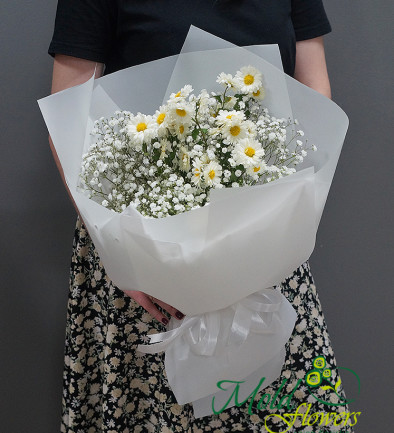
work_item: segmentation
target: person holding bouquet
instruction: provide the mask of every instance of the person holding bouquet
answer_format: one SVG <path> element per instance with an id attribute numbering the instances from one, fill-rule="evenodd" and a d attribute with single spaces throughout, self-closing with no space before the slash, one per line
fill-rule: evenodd
<path id="1" fill-rule="evenodd" d="M 284 414 L 288 409 L 272 405 L 251 414 L 246 404 L 226 410 L 219 414 L 195 419 L 191 404 L 178 405 L 168 385 L 163 363 L 163 354 L 142 355 L 135 350 L 137 346 L 146 342 L 146 333 L 165 330 L 170 315 L 179 320 L 184 317 L 182 312 L 156 298 L 135 290 L 122 291 L 114 285 L 108 277 L 81 218 L 77 217 L 71 265 L 65 351 L 63 408 L 61 432 L 193 432 L 271 431 L 280 420 L 272 414 Z M 194 25 L 240 46 L 259 44 L 279 44 L 285 73 L 330 98 L 330 87 L 324 55 L 323 35 L 331 31 L 321 0 L 294 0 L 286 2 L 267 0 L 199 0 L 192 2 L 147 0 L 143 2 L 104 0 L 59 0 L 53 37 L 48 51 L 54 58 L 52 89 L 53 93 L 84 82 L 95 73 L 97 77 L 131 66 L 179 53 L 190 26 Z M 292 303 L 298 315 L 296 326 L 286 348 L 287 354 L 281 377 L 254 397 L 256 402 L 265 394 L 275 395 L 285 379 L 287 394 L 292 393 L 293 407 L 310 404 L 309 413 L 326 413 L 328 407 L 310 396 L 307 383 L 298 383 L 314 366 L 314 360 L 324 357 L 333 379 L 338 383 L 339 376 L 333 351 L 311 271 L 307 260 L 276 288 Z M 307 431 L 301 417 L 295 417 L 290 432 Z M 346 400 L 343 389 L 339 386 L 332 398 L 334 403 Z M 61 174 L 62 170 L 54 146 L 50 145 Z M 343 432 L 352 432 L 350 421 L 341 428 Z M 347 411 L 345 403 L 340 410 Z"/>

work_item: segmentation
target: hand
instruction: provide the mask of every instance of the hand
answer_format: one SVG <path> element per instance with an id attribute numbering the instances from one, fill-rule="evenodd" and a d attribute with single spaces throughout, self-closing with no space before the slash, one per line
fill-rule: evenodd
<path id="1" fill-rule="evenodd" d="M 133 299 L 155 318 L 159 321 L 166 325 L 170 322 L 167 317 L 161 313 L 158 308 L 154 305 L 155 303 L 171 314 L 174 317 L 180 320 L 184 318 L 184 314 L 180 312 L 176 309 L 160 300 L 144 293 L 140 291 L 126 290 L 124 292 Z"/>

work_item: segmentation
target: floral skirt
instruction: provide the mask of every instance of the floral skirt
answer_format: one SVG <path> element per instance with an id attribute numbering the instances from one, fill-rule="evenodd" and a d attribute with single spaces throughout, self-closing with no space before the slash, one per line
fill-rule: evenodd
<path id="1" fill-rule="evenodd" d="M 194 419 L 192 404 L 178 405 L 168 384 L 164 367 L 164 354 L 143 354 L 136 351 L 137 344 L 147 343 L 146 334 L 166 331 L 165 327 L 122 291 L 113 285 L 107 276 L 87 231 L 78 218 L 75 233 L 71 269 L 65 345 L 61 432 L 68 433 L 140 433 L 155 432 L 159 433 L 184 432 L 194 433 L 211 432 L 219 433 L 226 432 L 353 432 L 354 417 L 348 412 L 345 395 L 341 385 L 335 359 L 320 303 L 308 262 L 304 263 L 276 287 L 290 302 L 296 310 L 298 317 L 293 333 L 286 346 L 286 359 L 280 377 L 268 387 L 261 390 L 244 403 L 224 410 L 220 413 L 198 419 Z M 331 371 L 329 381 L 337 386 L 336 390 L 322 387 L 307 383 L 306 376 L 314 367 L 314 360 L 318 357 L 325 360 L 327 369 Z M 291 404 L 286 407 L 284 398 L 282 408 L 279 400 L 286 395 L 291 396 Z"/>

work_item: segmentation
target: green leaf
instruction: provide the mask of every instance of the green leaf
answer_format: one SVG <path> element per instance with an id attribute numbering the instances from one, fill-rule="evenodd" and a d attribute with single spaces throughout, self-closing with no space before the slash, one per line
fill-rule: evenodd
<path id="1" fill-rule="evenodd" d="M 341 380 L 340 377 L 335 385 L 335 390 L 337 391 L 341 384 Z"/>
<path id="2" fill-rule="evenodd" d="M 195 141 L 197 139 L 199 132 L 199 130 L 198 129 L 194 129 L 192 132 L 192 137 Z"/>

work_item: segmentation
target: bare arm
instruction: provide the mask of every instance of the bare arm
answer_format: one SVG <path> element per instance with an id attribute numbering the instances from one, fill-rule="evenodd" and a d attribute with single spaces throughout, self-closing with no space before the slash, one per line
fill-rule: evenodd
<path id="1" fill-rule="evenodd" d="M 294 78 L 331 99 L 331 90 L 326 63 L 323 36 L 315 38 L 296 42 L 296 61 Z"/>
<path id="2" fill-rule="evenodd" d="M 64 55 L 56 55 L 54 62 L 52 82 L 52 93 L 54 93 L 85 82 L 92 76 L 97 65 L 95 76 L 97 78 L 101 76 L 104 68 L 103 64 L 94 62 L 87 60 Z M 168 318 L 162 314 L 154 304 L 155 303 L 159 305 L 167 311 L 173 316 L 179 319 L 183 318 L 183 314 L 171 306 L 155 298 L 153 298 L 140 291 L 128 290 L 124 292 L 131 297 L 150 313 L 153 317 L 165 324 L 168 324 Z M 54 146 L 50 137 L 49 138 L 50 146 L 57 166 L 65 186 L 77 212 L 79 212 L 73 200 L 70 192 L 65 181 L 64 174 Z"/>

